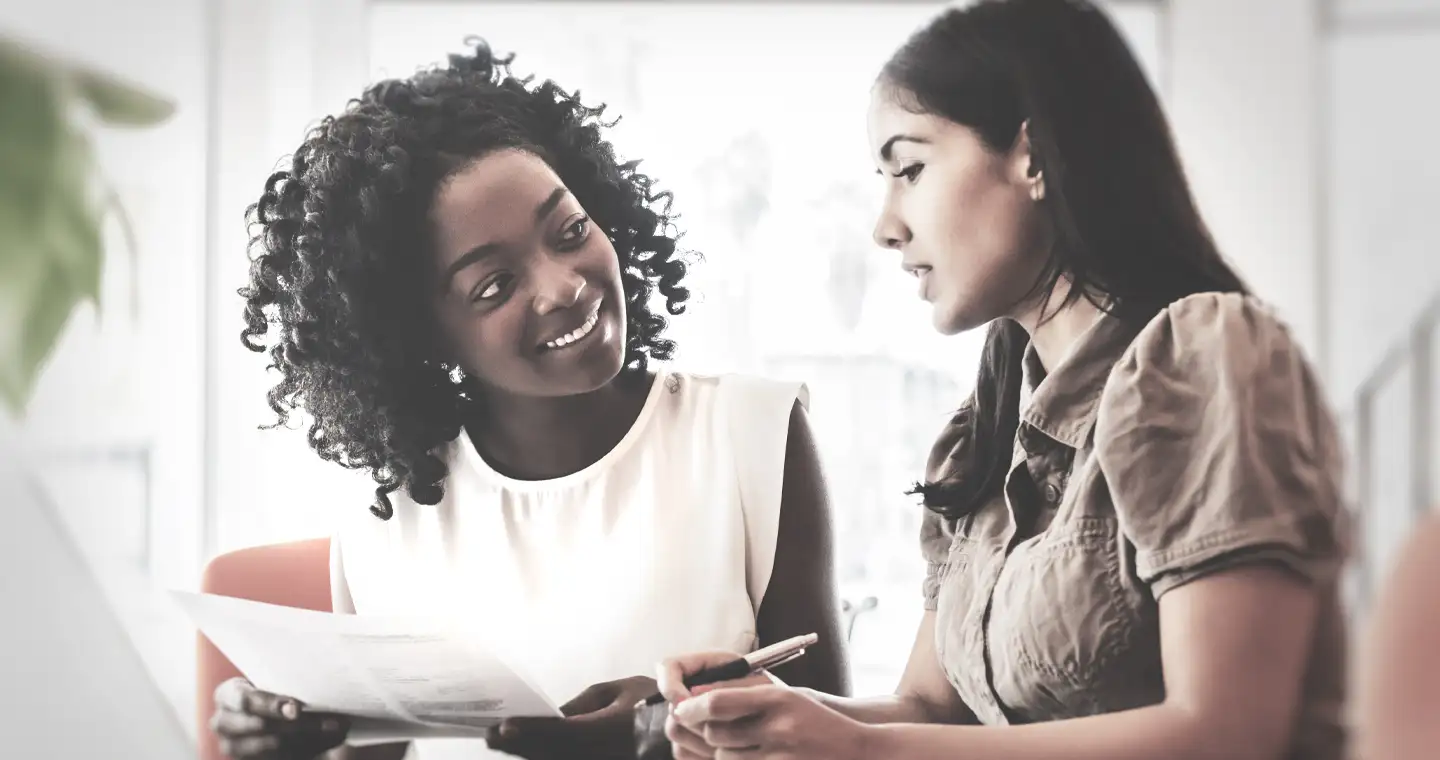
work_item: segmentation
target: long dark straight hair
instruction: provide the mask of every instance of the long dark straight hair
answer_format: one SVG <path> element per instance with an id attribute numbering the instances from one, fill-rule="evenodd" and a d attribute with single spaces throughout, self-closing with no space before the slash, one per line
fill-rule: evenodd
<path id="1" fill-rule="evenodd" d="M 1024 125 L 1030 141 L 1033 168 L 1042 172 L 1046 192 L 1040 204 L 1054 232 L 1052 251 L 1031 295 L 1046 303 L 1060 278 L 1068 279 L 1072 287 L 1058 309 L 1083 297 L 1123 319 L 1145 321 L 1179 298 L 1199 292 L 1245 292 L 1244 283 L 1222 258 L 1197 210 L 1160 103 L 1129 47 L 1106 14 L 1086 0 L 984 0 L 946 11 L 915 33 L 882 69 L 878 83 L 909 108 L 972 128 L 992 151 L 1010 150 Z M 990 325 L 973 394 L 952 420 L 960 435 L 944 478 L 915 486 L 927 507 L 953 520 L 975 511 L 1001 493 L 1018 425 L 1023 357 L 1030 337 L 1024 328 L 1010 319 L 997 319 Z"/>

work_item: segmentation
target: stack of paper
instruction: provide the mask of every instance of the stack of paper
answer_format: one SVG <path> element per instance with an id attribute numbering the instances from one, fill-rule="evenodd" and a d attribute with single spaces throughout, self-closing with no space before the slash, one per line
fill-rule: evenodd
<path id="1" fill-rule="evenodd" d="M 484 643 L 482 635 L 434 620 L 340 615 L 278 606 L 220 596 L 175 591 L 177 602 L 215 646 L 259 689 L 299 699 L 309 710 L 345 714 L 353 719 L 347 743 L 355 745 L 425 738 L 484 737 L 485 729 L 508 717 L 558 717 L 562 714 L 552 701 Z"/>

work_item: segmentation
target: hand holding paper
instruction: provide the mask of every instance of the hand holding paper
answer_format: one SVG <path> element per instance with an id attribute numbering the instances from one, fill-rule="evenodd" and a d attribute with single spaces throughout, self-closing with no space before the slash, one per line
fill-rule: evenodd
<path id="1" fill-rule="evenodd" d="M 251 758 L 315 758 L 345 741 L 350 721 L 343 716 L 302 710 L 296 700 L 255 689 L 245 678 L 232 678 L 219 686 L 215 692 L 216 712 L 210 727 L 217 735 L 221 752 L 233 760 L 247 760 Z"/>
<path id="2" fill-rule="evenodd" d="M 239 668 L 256 688 L 300 701 L 305 712 L 332 713 L 349 718 L 348 744 L 363 744 L 431 737 L 485 737 L 485 729 L 511 717 L 561 717 L 561 712 L 551 701 L 484 644 L 481 636 L 432 621 L 328 614 L 212 595 L 175 592 L 175 599 L 208 638 Z"/>

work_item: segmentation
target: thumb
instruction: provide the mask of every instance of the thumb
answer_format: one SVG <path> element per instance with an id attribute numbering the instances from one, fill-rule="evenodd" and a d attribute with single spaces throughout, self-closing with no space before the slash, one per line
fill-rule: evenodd
<path id="1" fill-rule="evenodd" d="M 670 703 L 678 703 L 695 695 L 684 683 L 686 678 L 708 668 L 721 666 L 736 661 L 740 656 L 732 652 L 712 651 L 684 655 L 667 659 L 661 662 L 657 669 L 657 684 L 661 693 Z"/>
<path id="2" fill-rule="evenodd" d="M 613 703 L 619 691 L 616 684 L 609 682 L 590 686 L 559 708 L 563 716 L 570 717 L 595 712 L 603 709 Z"/>
<path id="3" fill-rule="evenodd" d="M 551 739 L 565 729 L 562 719 L 549 717 L 517 717 L 504 719 L 501 723 L 488 729 L 486 737 L 487 744 L 493 749 L 519 754 L 521 750 L 542 740 Z"/>

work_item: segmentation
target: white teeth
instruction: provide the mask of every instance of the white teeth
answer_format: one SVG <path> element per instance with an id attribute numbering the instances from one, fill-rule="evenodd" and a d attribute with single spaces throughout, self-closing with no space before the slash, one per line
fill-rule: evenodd
<path id="1" fill-rule="evenodd" d="M 556 339 L 544 343 L 545 347 L 551 349 L 557 349 L 570 344 L 582 338 L 586 335 L 590 333 L 598 322 L 599 314 L 598 308 L 580 327 L 573 331 Z"/>

